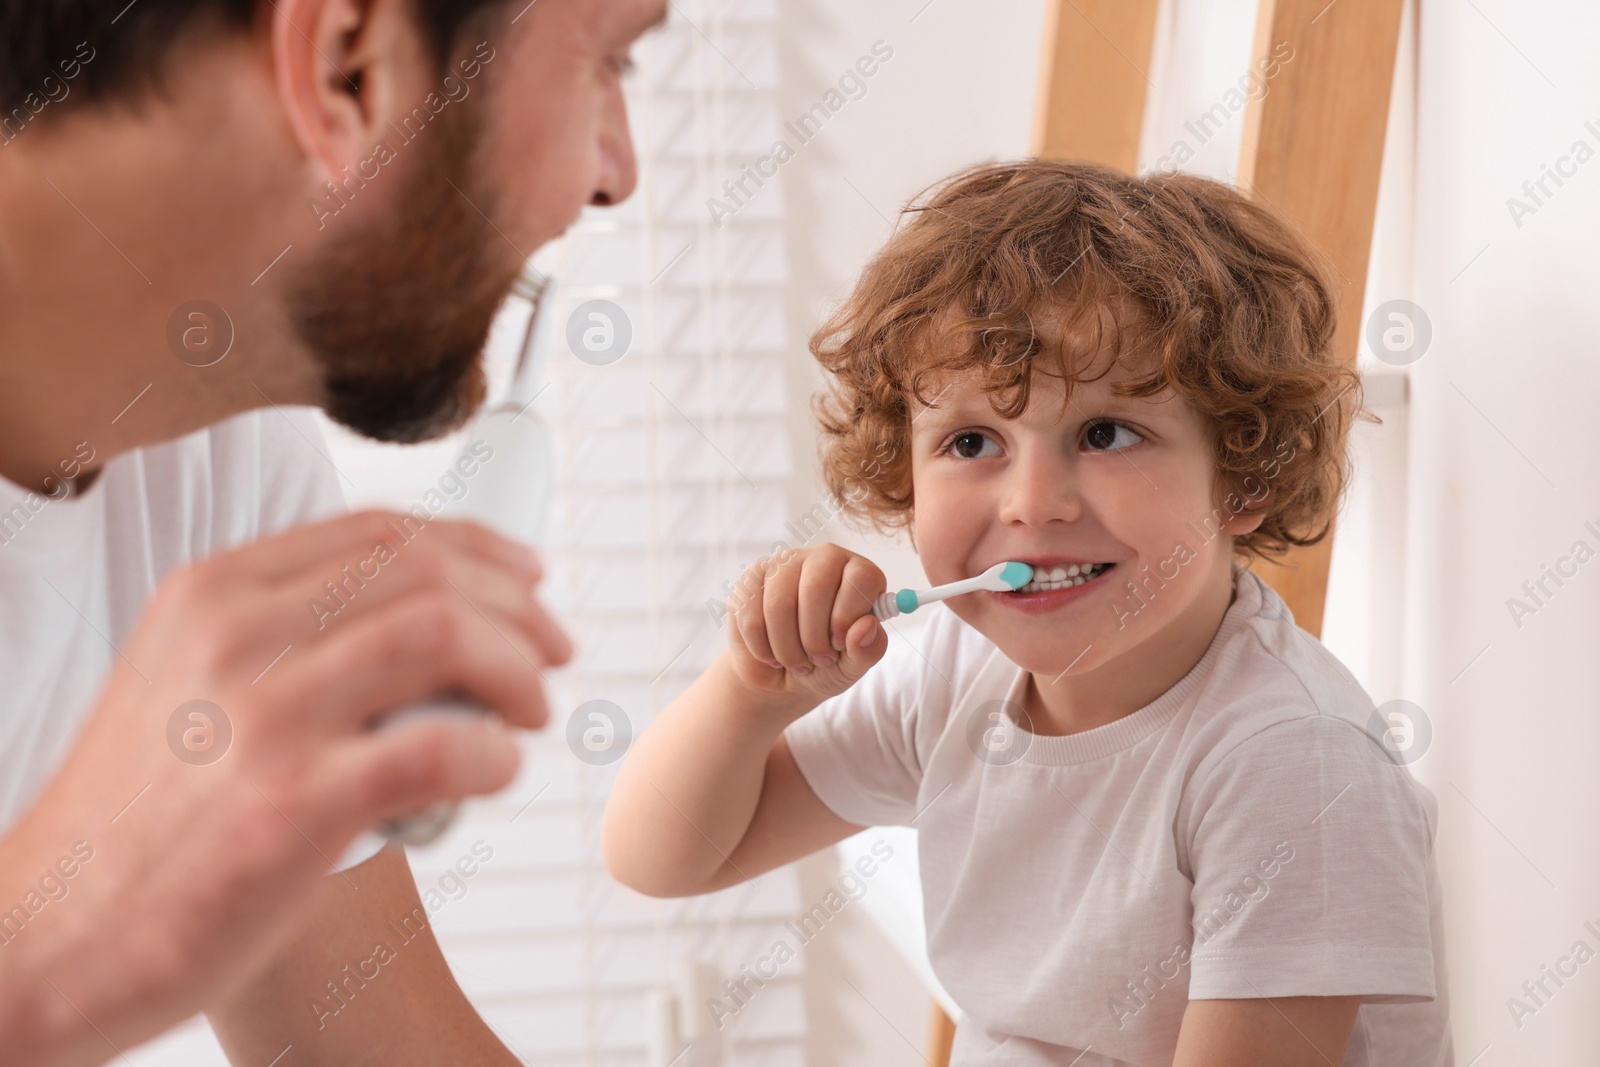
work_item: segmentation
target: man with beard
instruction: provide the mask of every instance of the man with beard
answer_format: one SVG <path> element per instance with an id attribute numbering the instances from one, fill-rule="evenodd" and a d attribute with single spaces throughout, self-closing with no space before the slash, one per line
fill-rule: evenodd
<path id="1" fill-rule="evenodd" d="M 388 847 L 346 871 L 331 863 L 381 821 L 507 785 L 518 765 L 508 726 L 538 728 L 549 719 L 539 669 L 568 661 L 572 645 L 538 601 L 539 560 L 478 526 L 434 520 L 400 538 L 403 515 L 343 513 L 341 489 L 302 404 L 382 441 L 424 441 L 462 424 L 486 394 L 480 356 L 494 312 L 534 249 L 567 229 L 585 203 L 612 205 L 630 196 L 636 177 L 620 83 L 633 41 L 666 16 L 663 0 L 0 0 L 0 598 L 0 1060 L 33 1065 L 101 1064 L 203 1010 L 235 1064 L 515 1064 L 458 991 L 431 935 L 403 851 Z M 488 708 L 490 716 L 374 730 L 386 712 L 457 691 Z M 378 551 L 382 576 L 349 591 L 336 618 L 320 620 L 306 605 Z M 394 949 L 376 979 L 357 972 L 383 943 Z"/>

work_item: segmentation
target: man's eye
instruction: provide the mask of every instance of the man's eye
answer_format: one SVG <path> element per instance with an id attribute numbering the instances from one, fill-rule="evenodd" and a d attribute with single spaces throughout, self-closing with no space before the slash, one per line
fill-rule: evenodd
<path id="1" fill-rule="evenodd" d="M 985 444 L 995 444 L 988 435 L 974 431 L 966 431 L 953 436 L 946 446 L 945 451 L 964 459 L 987 458 L 981 454 Z"/>
<path id="2" fill-rule="evenodd" d="M 1120 423 L 1111 421 L 1102 421 L 1091 424 L 1086 431 L 1084 438 L 1092 451 L 1115 451 L 1130 447 L 1145 439 L 1139 433 Z M 1135 439 L 1118 447 L 1116 443 L 1118 430 Z"/>

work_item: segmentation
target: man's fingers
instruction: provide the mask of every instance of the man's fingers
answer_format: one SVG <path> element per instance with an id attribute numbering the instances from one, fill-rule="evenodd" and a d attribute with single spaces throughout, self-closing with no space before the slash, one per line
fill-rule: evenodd
<path id="1" fill-rule="evenodd" d="M 434 803 L 494 793 L 512 782 L 522 759 L 511 734 L 488 717 L 420 716 L 395 727 L 361 735 L 339 746 L 324 767 L 331 810 L 371 812 L 379 820 L 419 812 Z"/>
<path id="2" fill-rule="evenodd" d="M 375 559 L 380 543 L 397 558 L 410 549 L 423 545 L 456 551 L 525 575 L 533 583 L 544 576 L 537 555 L 478 524 L 439 518 L 424 520 L 417 515 L 370 509 L 292 530 L 224 555 L 230 562 L 261 582 L 276 583 L 308 578 L 318 587 L 324 581 L 339 581 L 347 564 L 354 570 Z"/>
<path id="3" fill-rule="evenodd" d="M 431 548 L 411 561 L 396 560 L 370 581 L 336 586 L 337 598 L 320 589 L 321 597 L 309 597 L 310 609 L 302 611 L 305 620 L 320 630 L 330 630 L 344 622 L 430 588 L 448 591 L 501 630 L 518 629 L 539 652 L 540 665 L 559 666 L 569 661 L 574 650 L 569 636 L 537 599 L 534 584 L 525 577 L 485 562 L 481 558 Z"/>
<path id="4" fill-rule="evenodd" d="M 304 659 L 286 660 L 280 667 L 309 711 L 345 723 L 367 723 L 387 713 L 458 690 L 518 726 L 537 729 L 548 722 L 548 708 L 537 650 L 516 628 L 497 627 L 456 594 L 424 590 L 352 621 L 338 632 L 308 647 Z"/>
<path id="5" fill-rule="evenodd" d="M 251 605 L 251 617 L 259 634 L 257 654 L 273 654 L 289 642 L 299 644 L 321 640 L 366 615 L 387 610 L 391 604 L 429 589 L 455 596 L 501 631 L 517 634 L 536 649 L 540 666 L 558 666 L 570 661 L 574 650 L 569 636 L 535 596 L 535 584 L 527 571 L 509 570 L 500 563 L 450 547 L 440 547 L 448 537 L 425 546 L 417 545 L 404 554 L 333 568 L 334 559 L 275 584 L 263 603 Z M 468 531 L 464 527 L 448 531 L 449 538 Z"/>
<path id="6" fill-rule="evenodd" d="M 529 635 L 534 646 L 542 655 L 542 663 L 556 668 L 571 662 L 575 650 L 570 637 L 562 626 L 537 599 L 530 597 L 529 602 L 522 606 L 525 633 Z"/>

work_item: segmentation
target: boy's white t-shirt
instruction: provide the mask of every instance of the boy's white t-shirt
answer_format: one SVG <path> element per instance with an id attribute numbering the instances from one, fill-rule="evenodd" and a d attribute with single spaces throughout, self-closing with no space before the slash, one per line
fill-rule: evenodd
<path id="1" fill-rule="evenodd" d="M 1375 706 L 1350 672 L 1305 631 L 1270 585 L 1234 562 L 1235 597 L 1205 655 L 1170 691 L 1130 716 L 1076 735 L 1037 737 L 1020 724 L 1026 674 L 977 631 L 946 610 L 928 624 L 919 646 L 903 639 L 852 688 L 790 725 L 785 735 L 801 772 L 822 801 L 844 819 L 862 825 L 914 825 L 918 830 L 928 947 L 934 972 L 962 1010 L 952 1061 L 955 1067 L 1170 1065 L 1188 1000 L 1345 995 L 1363 996 L 1344 1067 L 1447 1067 L 1452 1064 L 1439 885 L 1432 854 L 1437 812 L 1434 796 L 1367 733 Z"/>
<path id="2" fill-rule="evenodd" d="M 63 762 L 151 594 L 170 570 L 301 524 L 348 511 L 335 469 L 321 450 L 322 433 L 310 409 L 266 409 L 247 413 L 181 438 L 114 457 L 83 493 L 56 500 L 0 477 L 0 665 L 0 832 L 4 833 L 25 812 Z M 367 858 L 382 846 L 382 839 L 367 833 L 346 854 L 342 866 Z"/>

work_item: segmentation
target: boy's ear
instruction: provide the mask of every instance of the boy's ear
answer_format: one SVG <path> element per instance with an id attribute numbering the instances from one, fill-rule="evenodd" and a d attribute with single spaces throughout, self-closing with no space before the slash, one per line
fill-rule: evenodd
<path id="1" fill-rule="evenodd" d="M 1245 512 L 1233 517 L 1224 527 L 1225 531 L 1236 537 L 1246 535 L 1255 531 L 1265 519 L 1265 512 L 1261 510 L 1251 512 Z"/>
<path id="2" fill-rule="evenodd" d="M 1222 527 L 1223 531 L 1237 537 L 1254 532 L 1264 521 L 1274 500 L 1274 491 L 1269 487 L 1264 495 L 1258 499 L 1245 499 L 1246 509 L 1236 512 L 1230 507 L 1224 509 L 1230 514 Z M 1241 499 L 1231 495 L 1230 499 Z"/>

